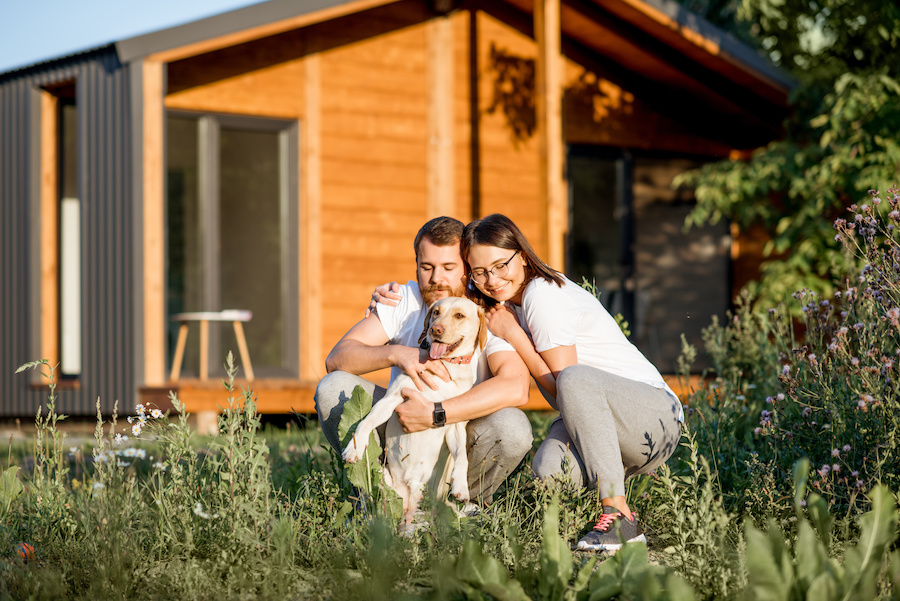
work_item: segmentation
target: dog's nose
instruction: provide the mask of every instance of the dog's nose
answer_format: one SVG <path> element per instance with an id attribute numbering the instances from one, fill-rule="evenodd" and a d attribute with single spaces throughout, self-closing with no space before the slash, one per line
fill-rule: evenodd
<path id="1" fill-rule="evenodd" d="M 444 330 L 444 326 L 440 324 L 436 324 L 431 327 L 431 329 L 432 335 L 437 336 L 439 336 L 443 334 Z"/>

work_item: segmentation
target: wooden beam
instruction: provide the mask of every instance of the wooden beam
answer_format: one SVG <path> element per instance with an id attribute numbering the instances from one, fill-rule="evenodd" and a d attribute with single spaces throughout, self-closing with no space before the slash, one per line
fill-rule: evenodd
<path id="1" fill-rule="evenodd" d="M 143 131 L 142 159 L 143 179 L 142 184 L 143 244 L 144 344 L 144 384 L 151 386 L 160 385 L 165 382 L 165 265 L 164 164 L 164 72 L 162 63 L 146 60 L 141 63 L 142 75 L 143 117 L 142 121 Z"/>
<path id="2" fill-rule="evenodd" d="M 560 0 L 534 0 L 534 29 L 538 50 L 536 69 L 536 116 L 540 157 L 540 186 L 541 210 L 546 219 L 546 247 L 545 258 L 550 266 L 559 270 L 564 270 L 564 244 L 568 221 L 568 207 L 563 169 L 564 157 L 562 126 L 563 60 L 561 52 Z"/>
<path id="3" fill-rule="evenodd" d="M 455 198 L 454 145 L 453 135 L 454 129 L 454 41 L 451 17 L 440 17 L 432 20 L 427 26 L 428 64 L 428 188 L 426 220 L 439 216 L 456 214 Z"/>
<path id="4" fill-rule="evenodd" d="M 328 21 L 341 17 L 396 2 L 399 0 L 356 0 L 333 7 L 246 29 L 150 54 L 146 59 L 153 62 L 171 62 L 229 47 L 311 25 Z"/>
<path id="5" fill-rule="evenodd" d="M 59 167 L 59 98 L 43 89 L 40 93 L 40 268 L 41 277 L 40 298 L 41 317 L 40 322 L 40 358 L 48 360 L 50 366 L 56 367 L 60 360 L 59 343 Z"/>
<path id="6" fill-rule="evenodd" d="M 302 380 L 319 380 L 324 374 L 322 307 L 322 159 L 321 154 L 322 86 L 321 61 L 320 54 L 310 54 L 304 60 L 305 120 L 303 124 L 299 166 L 302 176 L 298 231 L 300 235 L 299 285 L 300 299 L 299 315 L 300 357 L 299 373 Z"/>

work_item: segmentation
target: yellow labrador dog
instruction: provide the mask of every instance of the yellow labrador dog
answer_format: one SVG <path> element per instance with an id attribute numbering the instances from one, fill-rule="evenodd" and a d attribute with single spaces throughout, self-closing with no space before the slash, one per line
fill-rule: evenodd
<path id="1" fill-rule="evenodd" d="M 467 481 L 468 465 L 466 446 L 466 421 L 414 433 L 404 433 L 394 410 L 402 401 L 401 388 L 416 386 L 406 374 L 400 374 L 390 386 L 383 397 L 360 423 L 342 456 L 345 461 L 354 463 L 362 457 L 371 433 L 377 427 L 387 421 L 385 449 L 387 458 L 386 480 L 402 499 L 404 512 L 402 529 L 407 532 L 413 530 L 413 519 L 423 495 L 425 485 L 433 477 L 445 440 L 453 461 L 450 484 L 450 494 L 462 501 L 470 499 Z M 436 378 L 439 385 L 437 390 L 426 387 L 422 394 L 430 401 L 435 403 L 460 395 L 472 387 L 476 377 L 477 361 L 486 344 L 487 332 L 483 310 L 470 300 L 458 297 L 449 297 L 438 301 L 428 310 L 420 342 L 429 342 L 429 357 L 434 360 L 442 359 L 452 378 L 448 383 Z"/>

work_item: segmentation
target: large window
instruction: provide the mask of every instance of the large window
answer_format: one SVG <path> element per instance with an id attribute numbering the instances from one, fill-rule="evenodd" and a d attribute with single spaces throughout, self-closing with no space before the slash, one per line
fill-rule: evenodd
<path id="1" fill-rule="evenodd" d="M 693 345 L 701 343 L 701 330 L 709 324 L 713 315 L 723 317 L 730 302 L 729 236 L 726 224 L 683 231 L 684 221 L 695 201 L 689 191 L 672 189 L 671 184 L 674 176 L 701 163 L 694 158 L 577 146 L 569 148 L 570 226 L 567 253 L 567 276 L 580 283 L 583 277 L 597 285 L 602 302 L 614 314 L 620 313 L 630 324 L 632 342 L 664 373 L 674 373 L 682 332 Z M 694 367 L 703 368 L 702 360 Z"/>
<path id="2" fill-rule="evenodd" d="M 243 309 L 252 311 L 253 319 L 245 325 L 248 347 L 256 377 L 296 377 L 298 366 L 298 273 L 297 240 L 296 123 L 277 120 L 170 113 L 166 121 L 167 204 L 167 302 L 169 315 L 185 312 Z M 210 328 L 209 366 L 213 377 L 223 374 L 221 366 L 229 349 L 239 361 L 233 330 L 228 326 Z M 190 335 L 182 374 L 196 373 L 199 362 L 198 335 Z M 169 322 L 169 358 L 172 354 L 178 324 Z"/>

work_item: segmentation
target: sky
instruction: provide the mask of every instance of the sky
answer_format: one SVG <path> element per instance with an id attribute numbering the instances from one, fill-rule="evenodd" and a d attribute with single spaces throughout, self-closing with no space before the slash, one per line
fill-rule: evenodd
<path id="1" fill-rule="evenodd" d="M 0 73 L 106 44 L 112 42 L 206 17 L 256 3 L 261 0 L 0 0 Z"/>

